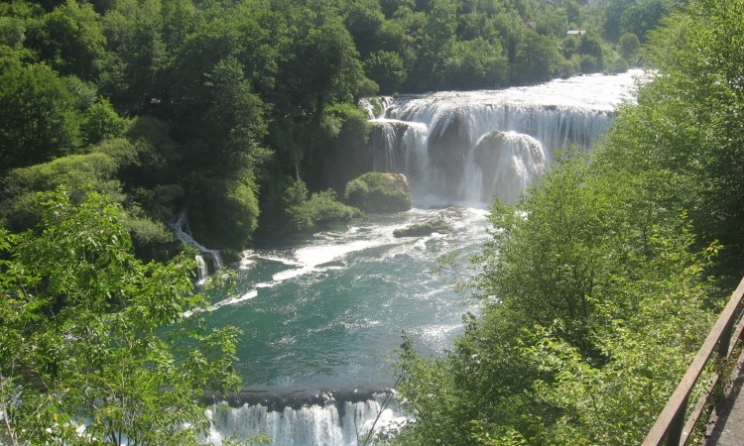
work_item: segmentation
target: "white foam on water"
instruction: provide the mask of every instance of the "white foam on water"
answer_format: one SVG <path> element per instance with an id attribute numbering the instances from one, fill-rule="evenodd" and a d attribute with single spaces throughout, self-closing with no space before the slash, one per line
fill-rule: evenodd
<path id="1" fill-rule="evenodd" d="M 310 274 L 315 274 L 343 268 L 335 265 L 324 265 L 338 260 L 350 254 L 385 245 L 398 243 L 392 236 L 392 228 L 374 228 L 377 237 L 359 233 L 359 227 L 352 227 L 345 233 L 320 233 L 315 236 L 325 242 L 334 240 L 338 243 L 325 243 L 298 248 L 292 255 L 293 259 L 274 255 L 264 255 L 253 252 L 252 258 L 272 261 L 294 267 L 272 274 L 272 282 L 265 282 L 255 285 L 253 289 L 242 295 L 227 298 L 211 306 L 210 311 L 225 306 L 238 304 L 254 298 L 258 295 L 258 288 L 271 288 L 291 280 Z M 362 236 L 366 238 L 352 241 L 346 241 L 350 238 Z M 388 236 L 382 236 L 384 232 L 389 232 Z"/>

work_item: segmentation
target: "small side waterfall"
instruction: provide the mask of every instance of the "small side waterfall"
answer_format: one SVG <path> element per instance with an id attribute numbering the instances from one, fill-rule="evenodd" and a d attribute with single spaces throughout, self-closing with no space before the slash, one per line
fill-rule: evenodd
<path id="1" fill-rule="evenodd" d="M 207 248 L 196 241 L 191 234 L 188 225 L 187 215 L 185 209 L 178 214 L 178 216 L 175 221 L 170 225 L 178 239 L 200 251 L 200 252 L 211 256 L 215 270 L 221 270 L 224 266 L 219 251 Z M 205 272 L 208 274 L 208 270 L 203 257 L 197 256 L 196 261 L 200 276 Z M 200 258 L 204 268 L 204 270 L 200 264 Z M 204 279 L 201 276 L 200 281 Z"/>
<path id="2" fill-rule="evenodd" d="M 195 255 L 195 261 L 197 266 L 198 278 L 198 283 L 202 283 L 209 276 L 209 272 L 207 264 L 203 257 L 200 255 Z"/>

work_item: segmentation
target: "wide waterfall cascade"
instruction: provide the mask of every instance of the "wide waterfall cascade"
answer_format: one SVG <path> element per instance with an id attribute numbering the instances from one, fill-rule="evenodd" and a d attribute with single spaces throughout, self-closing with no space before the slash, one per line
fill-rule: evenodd
<path id="1" fill-rule="evenodd" d="M 181 211 L 174 222 L 170 225 L 178 239 L 200 251 L 202 253 L 210 255 L 214 264 L 214 270 L 221 270 L 224 266 L 219 251 L 207 248 L 196 241 L 191 234 L 188 228 L 188 219 L 185 211 Z M 199 259 L 196 260 L 200 275 L 202 273 L 201 268 L 199 265 Z M 204 262 L 203 258 L 200 259 Z"/>
<path id="2" fill-rule="evenodd" d="M 372 120 L 373 130 L 372 142 L 375 159 L 374 170 L 406 173 L 409 178 L 416 202 L 421 195 L 437 196 L 445 202 L 490 203 L 494 194 L 507 201 L 514 201 L 524 189 L 544 172 L 556 153 L 572 144 L 586 150 L 610 128 L 614 107 L 623 101 L 631 100 L 636 80 L 642 73 L 639 69 L 615 76 L 593 75 L 554 81 L 535 86 L 464 92 L 439 92 L 421 96 L 401 96 L 386 104 L 386 113 Z M 505 153 L 489 156 L 479 156 L 485 149 L 477 146 L 495 132 L 507 136 L 500 147 L 492 146 L 491 151 Z M 426 126 L 426 139 L 423 145 L 409 145 L 409 141 L 424 134 L 414 124 Z M 537 153 L 535 142 L 539 144 L 541 153 Z M 415 133 L 414 138 L 406 137 L 409 132 Z M 510 155 L 514 162 L 504 162 Z M 415 149 L 415 155 L 408 154 Z"/>
<path id="3" fill-rule="evenodd" d="M 331 394 L 327 403 L 319 405 L 305 405 L 297 408 L 286 407 L 281 410 L 270 410 L 267 406 L 258 404 L 232 408 L 223 403 L 213 406 L 208 415 L 212 421 L 207 441 L 216 445 L 221 445 L 223 439 L 232 435 L 237 438 L 246 438 L 258 432 L 265 432 L 272 440 L 272 444 L 285 446 L 332 445 L 358 445 L 358 439 L 363 439 L 369 431 L 390 433 L 394 432 L 407 422 L 408 418 L 402 415 L 395 399 L 387 399 L 386 394 L 376 394 L 363 401 L 334 401 Z"/>

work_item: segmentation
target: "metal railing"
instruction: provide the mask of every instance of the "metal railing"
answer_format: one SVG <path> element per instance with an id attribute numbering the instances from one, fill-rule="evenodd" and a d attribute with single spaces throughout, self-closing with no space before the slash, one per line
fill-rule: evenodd
<path id="1" fill-rule="evenodd" d="M 684 446 L 689 436 L 702 414 L 712 390 L 717 386 L 721 378 L 716 372 L 710 379 L 705 391 L 696 404 L 689 416 L 685 419 L 689 397 L 694 387 L 701 375 L 708 361 L 715 350 L 719 360 L 724 361 L 728 359 L 731 354 L 736 343 L 741 337 L 744 326 L 744 318 L 734 330 L 740 304 L 744 299 L 744 279 L 742 279 L 691 364 L 687 371 L 643 442 L 642 446 L 658 446 L 666 439 L 666 446 Z"/>

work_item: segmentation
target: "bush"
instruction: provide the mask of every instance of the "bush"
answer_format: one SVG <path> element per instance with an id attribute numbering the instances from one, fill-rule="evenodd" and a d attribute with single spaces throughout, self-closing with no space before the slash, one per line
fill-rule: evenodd
<path id="1" fill-rule="evenodd" d="M 118 165 L 115 159 L 103 153 L 95 153 L 81 155 L 72 155 L 56 159 L 52 161 L 28 167 L 16 169 L 10 172 L 5 179 L 4 198 L 11 198 L 30 191 L 46 191 L 55 189 L 60 186 L 64 186 L 69 190 L 74 201 L 79 202 L 84 194 L 91 188 L 99 192 L 104 192 L 120 201 L 122 200 L 120 184 L 114 177 Z"/>
<path id="2" fill-rule="evenodd" d="M 106 139 L 121 137 L 125 132 L 127 125 L 127 120 L 118 115 L 109 101 L 104 98 L 99 98 L 85 113 L 81 125 L 81 131 L 84 141 L 88 144 L 94 144 Z"/>
<path id="3" fill-rule="evenodd" d="M 581 72 L 587 74 L 595 73 L 600 71 L 600 67 L 599 63 L 595 57 L 587 55 L 582 55 L 580 63 Z"/>
<path id="4" fill-rule="evenodd" d="M 201 313 L 195 312 L 185 324 L 186 313 L 209 304 L 206 294 L 195 295 L 192 279 L 195 264 L 184 255 L 166 264 L 155 262 L 143 263 L 134 257 L 121 209 L 110 198 L 91 192 L 82 204 L 75 205 L 60 191 L 44 197 L 44 221 L 37 231 L 13 235 L 0 228 L 0 313 L 3 317 L 0 326 L 0 399 L 3 403 L 4 424 L 2 438 L 16 444 L 74 444 L 78 443 L 121 444 L 121 438 L 137 438 L 138 444 L 199 444 L 208 420 L 197 396 L 207 389 L 217 392 L 237 391 L 240 379 L 235 372 L 235 344 L 240 333 L 234 328 L 206 330 Z M 85 420 L 85 437 L 78 431 L 79 420 Z"/>
<path id="5" fill-rule="evenodd" d="M 573 60 L 563 60 L 559 66 L 559 73 L 562 78 L 566 79 L 575 75 L 579 72 L 577 65 L 575 64 Z"/>
<path id="6" fill-rule="evenodd" d="M 639 39 L 635 34 L 631 33 L 626 33 L 621 36 L 619 44 L 620 46 L 620 51 L 622 55 L 625 59 L 632 60 L 637 54 L 641 47 Z"/>
<path id="7" fill-rule="evenodd" d="M 629 68 L 629 64 L 626 60 L 622 58 L 618 58 L 611 63 L 608 69 L 610 73 L 622 73 L 626 72 Z"/>
<path id="8" fill-rule="evenodd" d="M 329 190 L 314 193 L 308 198 L 309 192 L 304 182 L 298 181 L 286 188 L 283 198 L 283 203 L 285 207 L 285 214 L 289 217 L 290 225 L 295 229 L 302 230 L 314 227 L 317 223 L 348 220 L 362 215 L 360 210 L 337 201 L 335 191 Z"/>
<path id="9" fill-rule="evenodd" d="M 376 172 L 369 172 L 349 182 L 345 190 L 345 200 L 350 204 L 366 212 L 382 213 L 406 211 L 410 209 L 412 199 L 407 180 L 403 174 L 396 174 Z"/>
<path id="10" fill-rule="evenodd" d="M 396 53 L 388 51 L 378 51 L 371 54 L 369 58 L 365 63 L 365 70 L 369 78 L 376 82 L 379 86 L 380 93 L 384 94 L 388 94 L 399 91 L 401 84 L 407 79 L 407 74 L 401 57 Z"/>
<path id="11" fill-rule="evenodd" d="M 27 166 L 46 161 L 71 152 L 78 146 L 80 117 L 75 107 L 76 98 L 68 89 L 64 81 L 50 68 L 44 64 L 24 65 L 17 61 L 10 60 L 5 62 L 0 73 L 0 136 L 0 173 L 12 168 Z"/>

